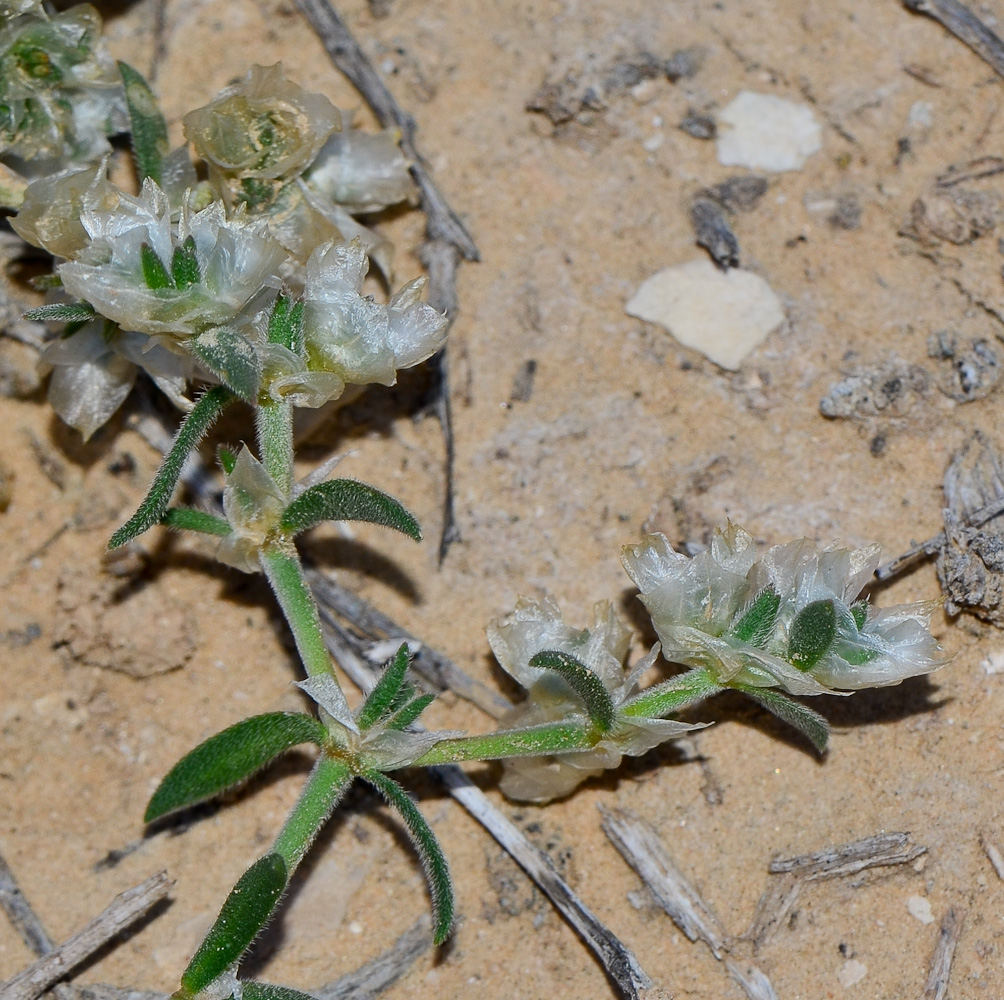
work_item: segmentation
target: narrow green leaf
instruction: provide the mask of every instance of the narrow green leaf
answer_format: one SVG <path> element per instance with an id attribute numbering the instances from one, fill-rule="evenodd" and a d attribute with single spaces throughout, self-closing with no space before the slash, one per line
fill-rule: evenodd
<path id="1" fill-rule="evenodd" d="M 387 729 L 400 731 L 405 729 L 420 717 L 421 713 L 435 700 L 436 695 L 432 693 L 424 693 L 414 698 L 393 714 L 387 724 Z"/>
<path id="2" fill-rule="evenodd" d="M 281 986 L 250 981 L 242 983 L 242 994 L 243 1000 L 317 1000 L 312 995 L 294 989 Z"/>
<path id="3" fill-rule="evenodd" d="M 140 247 L 141 264 L 144 280 L 150 290 L 158 290 L 175 287 L 174 280 L 157 254 L 148 243 L 143 242 Z"/>
<path id="4" fill-rule="evenodd" d="M 216 921 L 202 942 L 181 979 L 181 988 L 184 995 L 191 997 L 205 989 L 239 960 L 267 922 L 278 903 L 287 883 L 287 866 L 282 857 L 275 853 L 270 853 L 257 861 L 241 876 L 225 902 Z"/>
<path id="5" fill-rule="evenodd" d="M 110 550 L 121 546 L 159 522 L 168 508 L 173 493 L 188 455 L 194 450 L 215 421 L 235 397 L 227 388 L 218 386 L 207 391 L 198 401 L 181 425 L 170 450 L 166 455 L 146 495 L 134 515 L 114 533 L 109 543 Z"/>
<path id="6" fill-rule="evenodd" d="M 737 639 L 762 649 L 774 632 L 780 603 L 780 596 L 772 586 L 767 586 L 757 597 L 731 629 L 732 633 Z"/>
<path id="7" fill-rule="evenodd" d="M 249 339 L 234 329 L 225 326 L 211 329 L 188 341 L 189 349 L 237 395 L 251 404 L 256 401 L 261 374 L 261 366 L 257 353 Z"/>
<path id="8" fill-rule="evenodd" d="M 231 526 L 226 520 L 210 513 L 195 508 L 181 507 L 174 507 L 167 510 L 159 523 L 176 530 L 187 530 L 219 536 L 225 536 L 231 533 Z"/>
<path id="9" fill-rule="evenodd" d="M 293 305 L 289 315 L 288 324 L 289 347 L 296 354 L 301 357 L 305 354 L 304 329 L 303 319 L 304 315 L 304 303 L 301 299 Z"/>
<path id="10" fill-rule="evenodd" d="M 590 719 L 601 732 L 607 732 L 614 723 L 615 709 L 611 698 L 598 675 L 591 671 L 572 655 L 559 651 L 541 651 L 529 660 L 529 666 L 539 669 L 552 671 L 559 674 L 582 699 L 585 704 Z"/>
<path id="11" fill-rule="evenodd" d="M 201 282 L 201 274 L 198 260 L 196 254 L 196 246 L 193 236 L 188 236 L 185 241 L 174 250 L 172 261 L 172 276 L 177 287 L 183 290 Z"/>
<path id="12" fill-rule="evenodd" d="M 289 324 L 289 317 L 291 302 L 290 298 L 284 294 L 280 294 L 276 299 L 269 317 L 267 332 L 267 340 L 271 343 L 278 343 L 290 349 Z"/>
<path id="13" fill-rule="evenodd" d="M 24 312 L 24 319 L 42 322 L 85 322 L 93 319 L 96 315 L 94 308 L 87 302 L 74 302 L 72 303 L 54 303 Z"/>
<path id="14" fill-rule="evenodd" d="M 309 488 L 289 504 L 283 514 L 282 527 L 297 534 L 311 528 L 325 520 L 350 520 L 365 521 L 393 528 L 418 541 L 423 537 L 417 521 L 399 501 L 373 487 L 353 480 L 337 479 L 317 484 Z"/>
<path id="15" fill-rule="evenodd" d="M 778 718 L 791 725 L 808 738 L 818 752 L 823 753 L 826 749 L 829 736 L 829 725 L 825 718 L 806 706 L 773 689 L 755 687 L 744 685 L 732 685 L 738 690 L 742 691 Z"/>
<path id="16" fill-rule="evenodd" d="M 856 626 L 859 631 L 863 628 L 867 620 L 869 601 L 865 598 L 851 605 L 850 612 Z"/>
<path id="17" fill-rule="evenodd" d="M 46 291 L 63 287 L 62 279 L 60 275 L 54 273 L 35 276 L 28 280 L 28 284 L 33 288 L 40 291 Z"/>
<path id="18" fill-rule="evenodd" d="M 148 804 L 144 821 L 149 823 L 169 813 L 204 801 L 249 778 L 285 751 L 304 743 L 323 744 L 326 730 L 319 721 L 305 714 L 283 713 L 269 713 L 246 719 L 224 730 L 202 743 L 179 761 L 163 780 Z"/>
<path id="19" fill-rule="evenodd" d="M 219 445 L 217 451 L 217 458 L 221 468 L 226 475 L 230 475 L 234 470 L 237 459 L 237 453 L 232 449 L 223 445 Z"/>
<path id="20" fill-rule="evenodd" d="M 367 698 L 357 718 L 357 723 L 360 729 L 365 731 L 384 718 L 391 708 L 400 690 L 410 663 L 410 658 L 407 644 L 402 644 L 392 660 L 388 663 L 382 676 Z"/>
<path id="21" fill-rule="evenodd" d="M 131 141 L 137 169 L 141 181 L 147 176 L 160 183 L 162 162 L 169 149 L 167 125 L 156 98 L 144 77 L 129 65 L 120 61 L 117 65 L 123 81 L 130 122 Z"/>
<path id="22" fill-rule="evenodd" d="M 429 884 L 432 900 L 434 931 L 434 941 L 437 945 L 443 943 L 449 935 L 453 921 L 454 909 L 453 889 L 448 865 L 439 843 L 418 808 L 399 784 L 381 772 L 369 771 L 362 776 L 375 787 L 389 804 L 395 807 L 401 815 L 420 858 Z"/>
<path id="23" fill-rule="evenodd" d="M 835 604 L 832 599 L 824 599 L 807 604 L 794 619 L 789 629 L 788 658 L 799 670 L 806 672 L 812 669 L 831 647 L 835 638 L 837 622 Z"/>

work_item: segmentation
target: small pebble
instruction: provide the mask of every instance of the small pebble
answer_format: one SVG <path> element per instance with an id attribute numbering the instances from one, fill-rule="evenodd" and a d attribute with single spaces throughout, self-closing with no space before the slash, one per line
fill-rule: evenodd
<path id="1" fill-rule="evenodd" d="M 743 90 L 719 113 L 718 120 L 717 154 L 720 164 L 727 166 L 739 166 L 771 172 L 800 170 L 808 157 L 821 149 L 822 141 L 821 128 L 810 107 L 776 97 Z"/>
<path id="2" fill-rule="evenodd" d="M 837 979 L 843 987 L 848 988 L 857 984 L 864 978 L 867 973 L 867 965 L 854 959 L 849 959 L 843 963 L 837 973 Z"/>
<path id="3" fill-rule="evenodd" d="M 930 901 L 925 897 L 917 895 L 911 895 L 907 901 L 907 908 L 909 913 L 923 924 L 929 924 L 934 922 L 934 916 L 931 909 Z"/>

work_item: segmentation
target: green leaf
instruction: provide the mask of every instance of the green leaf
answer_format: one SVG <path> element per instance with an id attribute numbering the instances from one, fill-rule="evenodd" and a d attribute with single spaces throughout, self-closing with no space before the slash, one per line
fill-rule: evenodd
<path id="1" fill-rule="evenodd" d="M 230 534 L 232 530 L 230 524 L 224 519 L 210 513 L 193 508 L 183 507 L 175 507 L 167 510 L 159 523 L 176 530 L 187 530 L 219 536 L 225 536 Z"/>
<path id="2" fill-rule="evenodd" d="M 188 236 L 185 241 L 174 250 L 172 261 L 172 276 L 177 288 L 184 290 L 201 281 L 201 274 L 196 252 L 196 246 L 193 236 Z"/>
<path id="3" fill-rule="evenodd" d="M 529 666 L 558 673 L 581 698 L 585 704 L 590 719 L 600 732 L 607 732 L 614 723 L 615 709 L 611 698 L 598 675 L 591 671 L 572 655 L 559 651 L 541 651 L 530 659 Z"/>
<path id="4" fill-rule="evenodd" d="M 198 401 L 181 425 L 173 443 L 158 471 L 149 490 L 134 515 L 114 533 L 109 543 L 110 550 L 121 546 L 159 522 L 168 508 L 173 493 L 188 455 L 194 450 L 215 421 L 235 397 L 227 388 L 218 386 L 207 391 Z"/>
<path id="5" fill-rule="evenodd" d="M 386 728 L 392 730 L 403 730 L 416 721 L 421 714 L 436 698 L 435 693 L 424 693 L 413 698 L 393 715 L 388 722 Z"/>
<path id="6" fill-rule="evenodd" d="M 28 283 L 32 288 L 41 291 L 45 291 L 64 287 L 60 274 L 53 273 L 35 276 L 29 279 Z"/>
<path id="7" fill-rule="evenodd" d="M 181 979 L 181 988 L 184 995 L 191 997 L 205 989 L 239 960 L 267 922 L 278 903 L 286 886 L 288 875 L 286 863 L 279 854 L 270 853 L 257 861 L 241 876 L 225 902 L 216 921 L 202 942 Z"/>
<path id="8" fill-rule="evenodd" d="M 869 605 L 869 600 L 866 598 L 852 604 L 849 611 L 859 632 L 866 624 Z"/>
<path id="9" fill-rule="evenodd" d="M 789 629 L 788 658 L 797 669 L 807 672 L 825 655 L 832 645 L 836 635 L 837 618 L 835 604 L 832 599 L 824 599 L 807 604 L 794 619 Z"/>
<path id="10" fill-rule="evenodd" d="M 336 479 L 317 484 L 309 488 L 289 504 L 282 516 L 282 527 L 297 534 L 311 528 L 325 520 L 348 520 L 365 521 L 393 528 L 418 541 L 422 538 L 421 529 L 416 519 L 394 498 L 368 485 L 349 479 Z"/>
<path id="11" fill-rule="evenodd" d="M 123 81 L 126 101 L 130 120 L 131 141 L 137 169 L 141 181 L 148 177 L 160 183 L 162 162 L 169 149 L 167 125 L 156 98 L 144 77 L 125 62 L 119 61 L 118 68 Z"/>
<path id="12" fill-rule="evenodd" d="M 758 594 L 752 604 L 732 627 L 731 632 L 737 639 L 762 649 L 774 632 L 780 603 L 780 596 L 772 586 L 768 586 Z"/>
<path id="13" fill-rule="evenodd" d="M 449 935 L 454 916 L 454 897 L 448 865 L 439 843 L 418 808 L 399 784 L 381 772 L 372 771 L 364 773 L 363 778 L 374 786 L 389 804 L 395 807 L 403 818 L 413 843 L 421 859 L 429 885 L 432 899 L 434 934 L 434 941 L 437 945 L 443 943 Z"/>
<path id="14" fill-rule="evenodd" d="M 410 658 L 407 643 L 401 645 L 394 657 L 387 665 L 382 676 L 367 698 L 357 718 L 358 727 L 364 731 L 370 728 L 388 714 L 400 690 L 410 663 Z"/>
<path id="15" fill-rule="evenodd" d="M 248 338 L 233 328 L 224 326 L 211 329 L 188 341 L 191 351 L 239 397 L 252 404 L 256 401 L 261 374 L 260 362 L 253 345 Z"/>
<path id="16" fill-rule="evenodd" d="M 775 690 L 744 685 L 732 685 L 738 690 L 742 691 L 778 718 L 791 725 L 808 738 L 820 754 L 826 750 L 830 730 L 826 719 L 804 705 Z"/>
<path id="17" fill-rule="evenodd" d="M 145 283 L 152 290 L 158 290 L 176 287 L 174 280 L 157 254 L 148 243 L 143 242 L 140 247 L 140 254 L 142 271 Z"/>
<path id="18" fill-rule="evenodd" d="M 323 744 L 326 736 L 325 729 L 319 721 L 305 714 L 285 713 L 270 713 L 246 719 L 224 730 L 202 743 L 179 761 L 163 780 L 148 804 L 144 819 L 147 824 L 169 813 L 209 799 L 252 776 L 285 751 L 305 743 Z"/>
<path id="19" fill-rule="evenodd" d="M 232 449 L 224 445 L 219 445 L 217 451 L 217 459 L 225 475 L 229 475 L 233 473 L 237 459 L 237 453 Z"/>
<path id="20" fill-rule="evenodd" d="M 246 1000 L 317 1000 L 314 996 L 291 988 L 258 982 L 250 981 L 242 983 L 242 997 Z"/>
<path id="21" fill-rule="evenodd" d="M 42 322 L 85 322 L 91 320 L 97 315 L 94 309 L 88 302 L 74 302 L 72 303 L 54 303 L 24 312 L 24 319 Z"/>
<path id="22" fill-rule="evenodd" d="M 282 294 L 276 300 L 268 322 L 267 338 L 269 342 L 281 344 L 301 356 L 303 352 L 303 301 L 294 304 L 289 296 Z"/>

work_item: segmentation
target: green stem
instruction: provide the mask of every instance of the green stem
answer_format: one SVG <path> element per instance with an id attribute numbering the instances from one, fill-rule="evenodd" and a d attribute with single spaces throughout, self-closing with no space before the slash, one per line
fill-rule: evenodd
<path id="1" fill-rule="evenodd" d="M 625 703 L 620 711 L 623 716 L 649 718 L 664 718 L 688 706 L 705 699 L 721 691 L 722 687 L 714 678 L 709 669 L 697 668 L 647 689 Z"/>
<path id="2" fill-rule="evenodd" d="M 255 410 L 258 441 L 262 464 L 285 496 L 290 496 L 292 490 L 294 453 L 293 446 L 293 424 L 292 417 L 293 409 L 290 403 L 259 402 Z"/>
<path id="3" fill-rule="evenodd" d="M 542 756 L 572 751 L 592 749 L 599 737 L 591 724 L 560 722 L 519 730 L 504 730 L 484 735 L 447 739 L 435 745 L 409 766 L 429 766 L 471 760 L 488 760 L 527 756 Z"/>
<path id="4" fill-rule="evenodd" d="M 290 875 L 294 871 L 354 778 L 349 768 L 341 761 L 322 755 L 318 760 L 300 798 L 275 841 L 273 851 L 283 857 Z"/>
<path id="5" fill-rule="evenodd" d="M 300 656 L 308 676 L 329 675 L 334 677 L 331 658 L 325 645 L 321 629 L 316 603 L 303 576 L 302 568 L 294 549 L 291 554 L 273 545 L 261 549 L 260 561 L 292 632 Z"/>

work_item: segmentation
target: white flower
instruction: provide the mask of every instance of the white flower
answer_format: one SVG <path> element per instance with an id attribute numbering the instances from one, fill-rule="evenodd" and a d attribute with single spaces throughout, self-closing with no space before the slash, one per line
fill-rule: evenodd
<path id="1" fill-rule="evenodd" d="M 51 341 L 41 353 L 41 366 L 52 371 L 48 392 L 48 401 L 64 421 L 80 431 L 85 441 L 115 413 L 131 391 L 139 368 L 143 368 L 176 405 L 187 410 L 191 405 L 184 396 L 187 378 L 192 375 L 194 366 L 191 360 L 151 344 L 146 336 L 131 332 L 123 332 L 106 320 L 98 319 L 88 323 L 72 335 Z"/>
<path id="2" fill-rule="evenodd" d="M 184 209 L 176 232 L 171 224 L 171 208 L 164 192 L 148 178 L 138 199 L 124 194 L 113 211 L 84 207 L 80 219 L 92 243 L 76 259 L 60 266 L 59 273 L 68 292 L 93 304 L 98 311 L 126 328 L 160 336 L 168 342 L 194 335 L 209 328 L 231 323 L 245 310 L 262 305 L 278 285 L 277 270 L 286 259 L 286 252 L 271 238 L 264 223 L 249 223 L 238 217 L 227 220 L 222 203 L 216 202 L 196 214 Z M 194 274 L 186 278 L 178 269 L 181 255 L 194 263 Z"/>
<path id="3" fill-rule="evenodd" d="M 633 692 L 638 680 L 658 656 L 658 647 L 628 670 L 624 669 L 632 635 L 607 601 L 596 603 L 593 630 L 577 630 L 565 624 L 555 603 L 547 597 L 542 601 L 520 600 L 513 614 L 488 626 L 489 643 L 500 665 L 529 692 L 527 700 L 501 721 L 502 728 L 519 728 L 584 718 L 584 703 L 561 675 L 529 666 L 529 661 L 539 652 L 550 651 L 569 654 L 600 678 L 614 705 L 615 723 L 590 750 L 565 752 L 558 756 L 513 758 L 505 761 L 501 790 L 512 799 L 540 802 L 567 795 L 583 781 L 619 764 L 623 755 L 640 756 L 668 739 L 701 727 L 664 719 L 625 716 L 617 711 Z"/>
<path id="4" fill-rule="evenodd" d="M 447 318 L 420 300 L 425 281 L 420 278 L 406 285 L 385 306 L 359 294 L 368 265 L 363 246 L 356 240 L 348 244 L 328 244 L 315 251 L 308 262 L 305 295 L 304 328 L 308 355 L 313 369 L 335 372 L 347 383 L 394 385 L 397 369 L 411 367 L 430 357 L 445 342 Z"/>
<path id="5" fill-rule="evenodd" d="M 819 552 L 808 538 L 769 548 L 758 560 L 752 537 L 733 523 L 716 531 L 709 549 L 692 558 L 676 553 L 662 534 L 652 534 L 623 550 L 622 560 L 650 614 L 667 660 L 709 670 L 718 683 L 782 688 L 792 694 L 807 695 L 897 684 L 905 678 L 935 670 L 947 660 L 928 628 L 933 602 L 876 610 L 856 599 L 879 563 L 878 545 L 855 550 L 829 548 Z"/>

